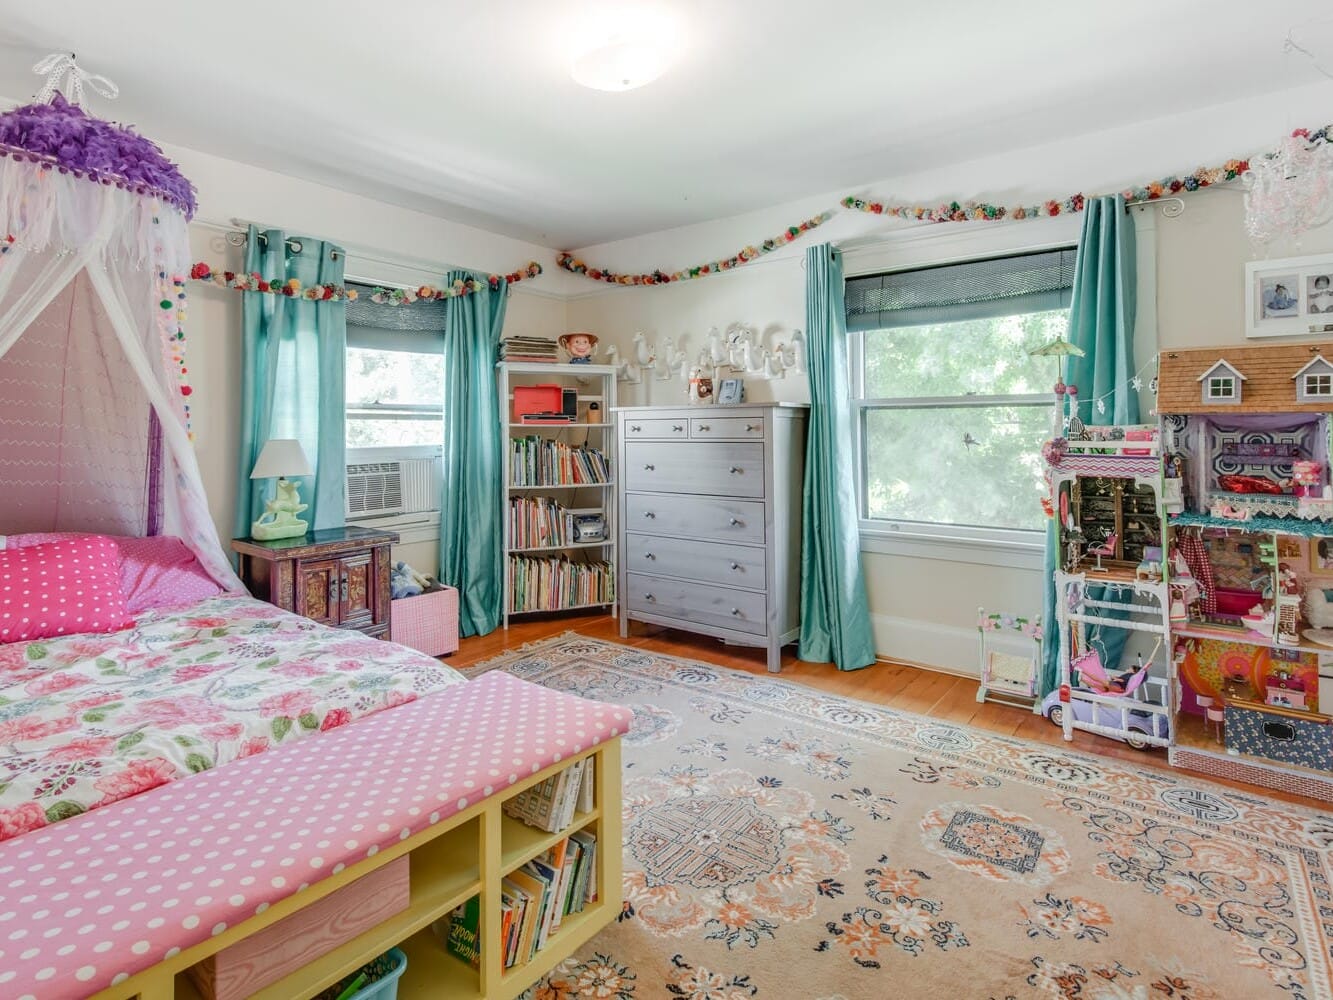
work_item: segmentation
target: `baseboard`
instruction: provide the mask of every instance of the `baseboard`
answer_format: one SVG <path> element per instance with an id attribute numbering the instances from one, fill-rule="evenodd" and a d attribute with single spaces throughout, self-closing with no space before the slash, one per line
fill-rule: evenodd
<path id="1" fill-rule="evenodd" d="M 963 628 L 879 614 L 871 614 L 871 621 L 877 655 L 884 660 L 899 662 L 966 677 L 978 678 L 978 638 L 975 628 Z"/>

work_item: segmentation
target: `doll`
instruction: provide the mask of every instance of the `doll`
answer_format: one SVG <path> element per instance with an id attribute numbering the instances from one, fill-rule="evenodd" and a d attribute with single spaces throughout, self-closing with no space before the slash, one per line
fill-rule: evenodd
<path id="1" fill-rule="evenodd" d="M 558 344 L 570 355 L 569 364 L 591 364 L 598 340 L 596 336 L 587 332 L 566 333 L 558 338 Z"/>

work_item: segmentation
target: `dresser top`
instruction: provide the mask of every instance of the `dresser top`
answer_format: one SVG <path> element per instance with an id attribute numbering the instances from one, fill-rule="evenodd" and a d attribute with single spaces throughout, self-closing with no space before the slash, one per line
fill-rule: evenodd
<path id="1" fill-rule="evenodd" d="M 612 412 L 687 412 L 700 415 L 730 411 L 765 409 L 803 411 L 809 409 L 810 404 L 793 402 L 748 402 L 736 404 L 673 404 L 661 405 L 617 406 L 612 408 Z"/>

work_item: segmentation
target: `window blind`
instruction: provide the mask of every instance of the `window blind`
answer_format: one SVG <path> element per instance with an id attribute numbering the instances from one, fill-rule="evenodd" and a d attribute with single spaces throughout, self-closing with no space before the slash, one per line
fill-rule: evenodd
<path id="1" fill-rule="evenodd" d="M 352 348 L 419 353 L 439 353 L 443 349 L 446 302 L 438 300 L 388 307 L 371 302 L 372 287 L 349 282 L 348 287 L 357 290 L 358 299 L 346 302 L 347 346 Z"/>
<path id="2" fill-rule="evenodd" d="M 1069 308 L 1077 248 L 1072 247 L 848 279 L 845 294 L 848 330 L 859 331 L 935 324 Z"/>

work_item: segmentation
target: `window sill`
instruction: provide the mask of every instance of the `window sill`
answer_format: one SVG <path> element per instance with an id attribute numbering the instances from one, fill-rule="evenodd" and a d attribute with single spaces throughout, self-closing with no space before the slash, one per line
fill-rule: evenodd
<path id="1" fill-rule="evenodd" d="M 1000 533 L 984 535 L 949 534 L 945 532 L 918 531 L 905 526 L 863 521 L 859 530 L 861 552 L 922 559 L 929 559 L 1042 572 L 1044 561 L 1044 541 L 1039 534 L 1030 540 L 1022 537 L 1023 533 L 1005 533 L 1012 537 L 1001 537 Z"/>
<path id="2" fill-rule="evenodd" d="M 440 532 L 439 511 L 425 511 L 410 513 L 366 518 L 348 519 L 348 523 L 355 526 L 392 531 L 399 535 L 400 544 L 411 544 L 438 541 Z"/>

